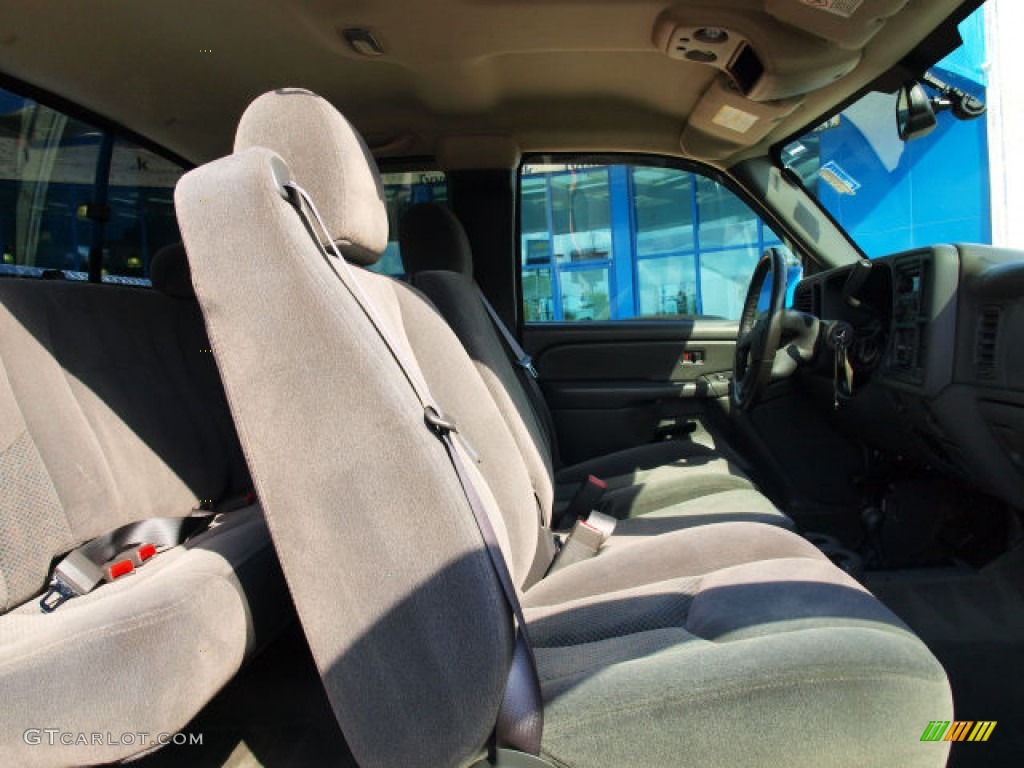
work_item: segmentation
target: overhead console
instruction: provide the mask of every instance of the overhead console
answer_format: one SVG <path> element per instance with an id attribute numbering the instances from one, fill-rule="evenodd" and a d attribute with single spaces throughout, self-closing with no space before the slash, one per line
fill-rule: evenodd
<path id="1" fill-rule="evenodd" d="M 707 65 L 723 72 L 737 92 L 751 101 L 762 102 L 784 99 L 807 93 L 835 81 L 853 69 L 861 59 L 861 51 L 842 48 L 777 20 L 768 14 L 719 7 L 681 6 L 663 13 L 655 26 L 654 43 L 671 58 Z"/>
<path id="2" fill-rule="evenodd" d="M 713 68 L 721 72 L 693 111 L 680 140 L 685 151 L 705 157 L 722 158 L 763 139 L 777 123 L 800 106 L 802 96 L 833 83 L 852 71 L 860 62 L 864 46 L 884 27 L 886 20 L 904 8 L 909 0 L 764 0 L 752 8 L 682 5 L 673 6 L 659 16 L 653 34 L 653 43 L 668 57 Z"/>

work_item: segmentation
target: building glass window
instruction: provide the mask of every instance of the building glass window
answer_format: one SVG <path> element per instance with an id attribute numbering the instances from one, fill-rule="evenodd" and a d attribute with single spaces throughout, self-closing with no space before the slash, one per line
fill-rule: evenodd
<path id="1" fill-rule="evenodd" d="M 0 239 L 2 243 L 1 272 L 9 274 L 40 275 L 46 270 L 60 270 L 73 277 L 86 278 L 93 223 L 79 212 L 91 200 L 102 139 L 102 133 L 57 111 L 5 91 L 0 91 Z"/>
<path id="2" fill-rule="evenodd" d="M 174 205 L 174 188 L 183 171 L 180 166 L 151 151 L 119 138 L 113 148 L 107 198 L 109 217 L 104 226 L 103 270 L 102 279 L 107 282 L 147 283 L 150 260 L 161 247 L 181 240 Z"/>
<path id="3" fill-rule="evenodd" d="M 398 233 L 398 224 L 410 206 L 423 202 L 447 203 L 447 193 L 446 178 L 442 172 L 409 171 L 385 173 L 381 174 L 389 222 L 389 235 L 387 248 L 380 260 L 367 268 L 372 271 L 396 277 L 403 277 L 405 272 L 401 257 Z"/>
<path id="4" fill-rule="evenodd" d="M 523 312 L 526 322 L 598 321 L 706 316 L 731 320 L 738 319 L 754 266 L 766 247 L 782 246 L 781 241 L 739 197 L 709 177 L 676 168 L 623 165 L 526 165 L 520 171 Z M 788 251 L 790 289 L 799 280 L 800 266 Z"/>
<path id="5" fill-rule="evenodd" d="M 90 256 L 95 252 L 101 257 L 100 271 L 103 281 L 148 284 L 149 262 L 153 254 L 164 245 L 180 240 L 173 207 L 173 188 L 185 169 L 170 160 L 92 125 L 11 92 L 0 89 L 0 275 L 41 276 L 52 270 L 67 279 L 88 280 Z"/>
<path id="6" fill-rule="evenodd" d="M 542 165 L 525 168 L 521 178 L 521 238 L 520 243 L 523 267 L 524 316 L 527 322 L 611 320 L 616 277 L 612 273 L 612 197 L 610 169 L 606 166 Z"/>

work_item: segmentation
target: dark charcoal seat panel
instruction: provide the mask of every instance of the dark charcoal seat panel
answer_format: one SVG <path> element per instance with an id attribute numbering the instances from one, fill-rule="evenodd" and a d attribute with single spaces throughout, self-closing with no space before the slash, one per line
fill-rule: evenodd
<path id="1" fill-rule="evenodd" d="M 465 459 L 521 588 L 546 696 L 544 751 L 564 766 L 705 764 L 852 765 L 940 766 L 949 746 L 919 744 L 927 720 L 951 716 L 951 701 L 943 670 L 923 645 L 872 597 L 801 538 L 778 527 L 744 523 L 709 525 L 648 538 L 564 569 L 523 589 L 540 525 L 524 460 L 508 447 L 512 436 L 463 347 L 439 317 L 406 286 L 357 269 L 346 288 L 332 272 L 341 263 L 323 255 L 294 207 L 281 196 L 282 159 L 323 210 L 328 230 L 355 264 L 367 264 L 383 248 L 386 214 L 365 145 L 329 103 L 303 90 L 287 89 L 262 96 L 245 112 L 233 156 L 197 169 L 181 179 L 175 196 L 207 321 L 268 521 L 328 694 L 357 761 L 366 766 L 456 766 L 480 754 L 492 729 L 511 659 L 511 622 L 445 449 L 424 423 L 422 408 L 352 293 L 364 292 L 380 307 L 381 321 L 480 452 L 480 462 Z"/>
<path id="2" fill-rule="evenodd" d="M 936 711 L 953 711 L 945 671 L 906 626 L 855 581 L 839 571 L 811 544 L 775 527 L 735 522 L 666 534 L 635 548 L 621 548 L 552 575 L 523 597 L 536 650 L 546 704 L 545 753 L 562 765 L 636 765 L 637 746 L 620 738 L 625 730 L 645 745 L 643 765 L 801 765 L 943 765 L 948 748 L 920 744 L 920 733 Z"/>
<path id="3" fill-rule="evenodd" d="M 0 738 L 0 763 L 12 765 L 90 764 L 124 758 L 143 750 L 142 744 L 55 748 L 26 745 L 20 734 L 27 728 L 51 725 L 89 733 L 131 729 L 171 732 L 185 724 L 237 670 L 242 660 L 285 623 L 289 615 L 284 585 L 259 508 L 232 513 L 222 525 L 184 546 L 162 553 L 133 574 L 42 615 L 37 602 L 54 559 L 87 540 L 139 519 L 185 516 L 202 502 L 238 496 L 251 486 L 195 298 L 187 296 L 187 276 L 176 292 L 136 288 L 21 279 L 0 279 L 0 487 L 0 648 L 0 687 L 4 691 L 5 711 Z M 182 686 L 178 674 L 188 674 L 190 685 Z"/>

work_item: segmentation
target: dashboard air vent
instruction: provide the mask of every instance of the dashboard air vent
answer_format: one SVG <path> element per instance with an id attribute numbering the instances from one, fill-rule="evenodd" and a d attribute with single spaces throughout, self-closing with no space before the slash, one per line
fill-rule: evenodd
<path id="1" fill-rule="evenodd" d="M 976 375 L 984 379 L 991 379 L 995 377 L 997 368 L 997 354 L 998 334 L 1001 316 L 1001 310 L 997 307 L 985 307 L 981 312 L 977 326 L 974 363 Z"/>
<path id="2" fill-rule="evenodd" d="M 814 298 L 812 285 L 808 284 L 797 285 L 793 298 L 793 309 L 803 313 L 814 314 Z"/>
<path id="3" fill-rule="evenodd" d="M 913 283 L 919 282 L 923 272 L 921 258 L 914 256 L 899 259 L 895 262 L 900 281 L 904 283 L 908 286 Z"/>

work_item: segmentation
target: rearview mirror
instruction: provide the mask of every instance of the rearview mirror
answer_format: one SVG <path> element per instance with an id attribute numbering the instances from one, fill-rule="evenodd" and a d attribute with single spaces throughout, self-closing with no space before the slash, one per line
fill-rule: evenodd
<path id="1" fill-rule="evenodd" d="M 923 137 L 936 128 L 937 120 L 930 99 L 922 86 L 918 83 L 907 84 L 900 90 L 897 100 L 897 127 L 899 137 L 904 141 L 908 141 Z"/>

